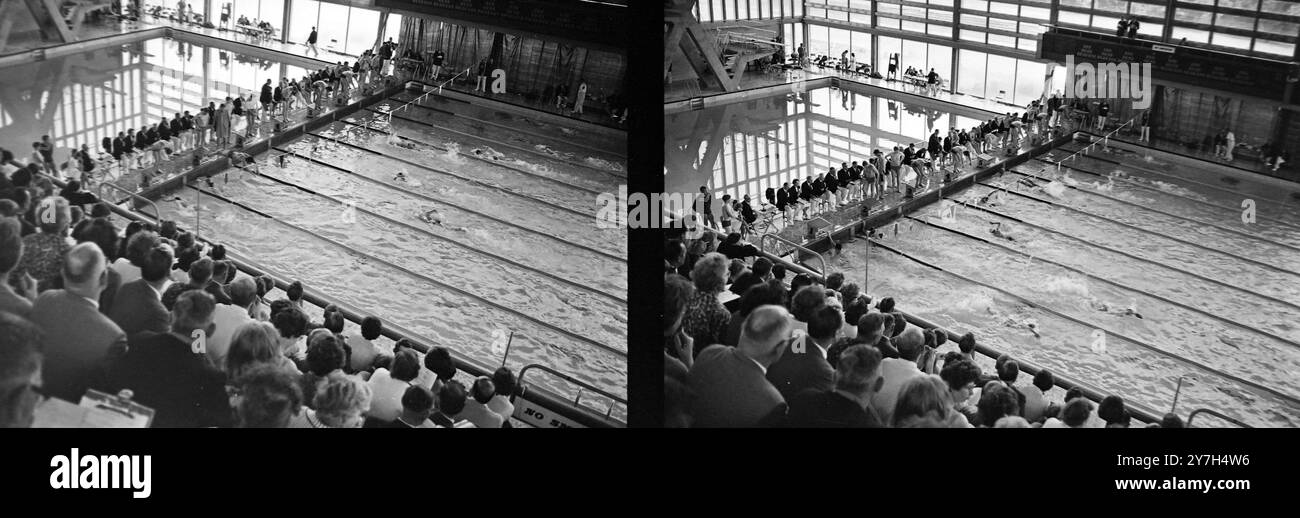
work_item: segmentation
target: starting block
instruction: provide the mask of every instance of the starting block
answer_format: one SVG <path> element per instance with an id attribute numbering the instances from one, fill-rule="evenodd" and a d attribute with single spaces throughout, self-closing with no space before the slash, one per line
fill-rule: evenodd
<path id="1" fill-rule="evenodd" d="M 977 163 L 979 167 L 985 167 L 989 165 L 994 161 L 994 157 L 985 153 L 981 153 L 976 156 Z"/>

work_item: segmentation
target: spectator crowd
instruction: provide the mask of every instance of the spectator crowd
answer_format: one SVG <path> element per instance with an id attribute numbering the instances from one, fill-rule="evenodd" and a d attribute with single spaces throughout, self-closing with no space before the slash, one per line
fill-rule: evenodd
<path id="1" fill-rule="evenodd" d="M 351 327 L 338 307 L 328 306 L 317 323 L 304 311 L 303 285 L 289 285 L 282 298 L 270 299 L 275 287 L 270 277 L 242 274 L 221 245 L 208 247 L 170 220 L 157 225 L 135 221 L 119 229 L 108 205 L 80 191 L 75 180 L 57 193 L 42 163 L 19 164 L 6 154 L 6 172 L 0 176 L 0 427 L 27 427 L 37 420 L 48 397 L 78 403 L 90 389 L 116 396 L 129 391 L 131 401 L 153 410 L 153 427 L 509 427 L 517 382 L 511 370 L 504 367 L 467 384 L 455 379 L 457 368 L 447 347 L 434 347 L 423 354 L 405 338 L 388 347 L 382 345 L 383 322 L 372 316 Z"/>
<path id="2" fill-rule="evenodd" d="M 714 248 L 715 239 L 709 234 L 693 241 L 671 236 L 666 245 L 664 292 L 664 385 L 665 425 L 672 427 L 758 427 L 1043 428 L 1127 428 L 1133 420 L 1120 396 L 1107 396 L 1096 405 L 1077 387 L 1069 389 L 1059 401 L 1048 398 L 1057 382 L 1046 368 L 1024 380 L 1019 362 L 1005 354 L 996 359 L 993 371 L 986 372 L 976 363 L 976 336 L 970 332 L 959 337 L 941 328 L 923 328 L 907 320 L 890 297 L 875 301 L 838 272 L 821 279 L 802 272 L 787 279 L 787 269 L 760 255 L 751 261 Z M 1181 418 L 1171 413 L 1153 427 L 1183 427 Z"/>

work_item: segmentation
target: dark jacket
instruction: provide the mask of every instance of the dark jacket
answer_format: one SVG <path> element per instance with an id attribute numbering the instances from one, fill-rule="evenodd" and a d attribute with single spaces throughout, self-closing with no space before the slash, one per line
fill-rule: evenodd
<path id="1" fill-rule="evenodd" d="M 769 367 L 766 376 L 769 382 L 773 384 L 787 401 L 807 389 L 823 390 L 833 390 L 834 371 L 822 352 L 810 337 L 806 336 L 802 352 L 793 350 L 793 345 L 787 348 L 781 359 Z"/>
<path id="2" fill-rule="evenodd" d="M 210 365 L 206 355 L 192 352 L 191 344 L 171 334 L 144 332 L 132 340 L 128 352 L 110 368 L 109 386 L 112 393 L 127 388 L 134 392 L 133 401 L 157 411 L 152 426 L 156 428 L 181 427 L 226 427 L 232 425 L 232 415 L 225 389 L 226 375 Z"/>
<path id="3" fill-rule="evenodd" d="M 112 309 L 107 314 L 131 340 L 143 331 L 162 333 L 167 331 L 170 317 L 160 298 L 143 278 L 125 284 L 119 289 Z"/>
<path id="4" fill-rule="evenodd" d="M 98 385 L 106 361 L 126 350 L 127 340 L 125 333 L 112 321 L 97 310 L 90 300 L 64 290 L 49 290 L 40 294 L 33 305 L 30 320 L 44 331 L 43 385 L 50 395 L 75 403 L 79 401 L 87 388 Z"/>
<path id="5" fill-rule="evenodd" d="M 885 426 L 870 405 L 864 408 L 856 402 L 832 390 L 808 390 L 799 394 L 789 402 L 789 412 L 785 425 L 789 427 L 806 428 L 881 428 Z"/>

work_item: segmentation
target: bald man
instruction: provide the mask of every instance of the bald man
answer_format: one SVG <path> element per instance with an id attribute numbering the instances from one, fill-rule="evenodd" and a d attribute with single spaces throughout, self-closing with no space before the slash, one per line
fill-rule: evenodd
<path id="1" fill-rule="evenodd" d="M 764 305 L 753 310 L 743 323 L 738 346 L 712 345 L 698 354 L 688 376 L 688 383 L 696 396 L 692 410 L 695 427 L 750 427 L 766 425 L 784 419 L 785 401 L 780 392 L 766 378 L 766 370 L 781 357 L 790 339 L 792 330 L 792 318 L 785 308 L 773 305 Z"/>
<path id="2" fill-rule="evenodd" d="M 92 242 L 85 242 L 72 247 L 66 255 L 62 271 L 64 289 L 49 290 L 40 294 L 33 305 L 32 320 L 45 334 L 44 386 L 52 396 L 77 403 L 88 388 L 99 386 L 102 382 L 106 360 L 125 351 L 127 342 L 125 333 L 107 316 L 99 312 L 99 297 L 108 282 L 106 259 L 99 246 Z"/>
<path id="3" fill-rule="evenodd" d="M 881 362 L 880 369 L 881 376 L 885 379 L 884 385 L 872 395 L 872 405 L 882 422 L 891 424 L 893 411 L 902 387 L 910 379 L 926 375 L 917 366 L 916 360 L 925 346 L 923 333 L 919 327 L 911 324 L 905 324 L 905 329 L 891 340 L 899 353 L 899 358 L 886 358 Z"/>

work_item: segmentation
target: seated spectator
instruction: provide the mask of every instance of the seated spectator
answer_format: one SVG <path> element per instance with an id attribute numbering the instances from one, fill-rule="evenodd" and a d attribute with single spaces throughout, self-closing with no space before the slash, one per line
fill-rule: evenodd
<path id="1" fill-rule="evenodd" d="M 318 387 L 312 399 L 312 408 L 307 409 L 290 423 L 290 427 L 297 428 L 357 428 L 363 426 L 365 413 L 370 409 L 371 395 L 369 386 L 358 378 L 350 376 L 336 376 L 328 379 Z"/>
<path id="2" fill-rule="evenodd" d="M 351 371 L 358 371 L 369 370 L 374 364 L 379 355 L 379 351 L 372 341 L 379 339 L 382 333 L 382 321 L 375 316 L 367 316 L 362 321 L 359 331 L 349 331 L 344 334 L 347 342 L 351 349 L 350 362 Z"/>
<path id="3" fill-rule="evenodd" d="M 1185 428 L 1185 425 L 1182 419 L 1174 413 L 1169 413 L 1164 415 L 1160 423 L 1160 428 Z"/>
<path id="4" fill-rule="evenodd" d="M 35 410 L 42 398 L 38 391 L 42 381 L 42 331 L 34 324 L 16 315 L 0 311 L 0 428 L 29 428 L 33 423 Z"/>
<path id="5" fill-rule="evenodd" d="M 140 275 L 137 279 L 123 284 L 116 295 L 117 302 L 107 314 L 127 335 L 129 339 L 144 331 L 162 333 L 168 330 L 170 314 L 161 301 L 161 294 L 170 281 L 168 277 L 173 259 L 170 246 L 160 244 L 144 254 L 138 261 L 141 266 L 136 268 Z M 138 234 L 134 238 L 133 244 L 149 242 Z"/>
<path id="6" fill-rule="evenodd" d="M 978 413 L 975 425 L 986 428 L 991 426 L 1004 416 L 1019 416 L 1019 407 L 1015 391 L 999 381 L 991 381 L 983 387 L 978 406 Z"/>
<path id="7" fill-rule="evenodd" d="M 858 335 L 858 327 L 863 316 L 869 313 L 869 306 L 864 299 L 856 296 L 851 298 L 846 295 L 844 297 L 844 323 L 839 333 L 841 340 L 855 340 Z"/>
<path id="8" fill-rule="evenodd" d="M 161 297 L 162 303 L 170 311 L 178 296 L 185 291 L 196 290 L 203 290 L 213 295 L 214 299 L 220 303 L 220 298 L 208 287 L 212 279 L 214 268 L 214 262 L 209 258 L 203 257 L 190 264 L 188 269 L 189 283 L 175 283 L 168 287 Z M 222 296 L 229 304 L 229 298 L 221 291 Z"/>
<path id="9" fill-rule="evenodd" d="M 808 331 L 808 322 L 813 312 L 827 304 L 827 293 L 821 285 L 811 285 L 801 288 L 792 294 L 790 301 L 790 311 L 793 329 L 804 332 Z"/>
<path id="10" fill-rule="evenodd" d="M 214 311 L 213 317 L 215 329 L 208 341 L 207 354 L 215 366 L 221 366 L 225 364 L 225 357 L 228 351 L 235 330 L 244 324 L 254 322 L 252 318 L 248 316 L 248 307 L 254 299 L 256 288 L 252 279 L 245 277 L 231 284 L 229 291 L 233 304 L 218 304 Z"/>
<path id="11" fill-rule="evenodd" d="M 913 326 L 899 336 L 895 343 L 900 354 L 900 358 L 886 358 L 882 361 L 881 372 L 885 382 L 881 389 L 874 394 L 872 402 L 873 406 L 883 422 L 890 423 L 894 422 L 893 413 L 901 389 L 910 379 L 925 376 L 916 366 L 916 360 L 924 344 L 920 329 Z"/>
<path id="12" fill-rule="evenodd" d="M 477 428 L 501 428 L 505 420 L 502 416 L 494 412 L 487 407 L 487 403 L 491 401 L 496 392 L 496 388 L 490 378 L 484 376 L 476 379 L 470 391 L 471 397 L 467 399 L 464 409 L 459 413 L 454 415 L 455 420 L 465 420 L 471 422 Z"/>
<path id="13" fill-rule="evenodd" d="M 683 329 L 694 341 L 697 358 L 700 351 L 711 345 L 723 343 L 723 337 L 730 320 L 730 313 L 720 301 L 717 296 L 724 288 L 727 275 L 727 263 L 723 254 L 711 253 L 702 257 L 695 264 L 691 277 L 696 289 L 695 295 L 689 300 L 683 322 Z"/>
<path id="14" fill-rule="evenodd" d="M 1024 418 L 1031 423 L 1042 422 L 1048 405 L 1045 395 L 1053 387 L 1055 382 L 1052 373 L 1046 369 L 1042 369 L 1034 376 L 1032 384 L 1018 388 L 1024 398 Z"/>
<path id="15" fill-rule="evenodd" d="M 59 286 L 60 276 L 63 270 L 63 261 L 70 248 L 66 238 L 71 219 L 71 212 L 67 201 L 58 197 L 48 197 L 41 200 L 35 209 L 39 232 L 25 236 L 22 241 L 24 250 L 14 275 L 21 279 L 25 275 L 30 275 L 36 279 L 38 292 L 42 292 Z M 96 301 L 100 294 L 95 293 Z"/>
<path id="16" fill-rule="evenodd" d="M 181 294 L 173 309 L 169 333 L 142 332 L 131 344 L 126 354 L 112 371 L 109 393 L 129 388 L 134 394 L 133 400 L 156 411 L 153 427 L 230 427 L 232 415 L 225 387 L 226 377 L 221 371 L 211 366 L 205 356 L 192 352 L 193 332 L 199 330 L 210 336 L 213 330 L 212 315 L 216 303 L 209 294 L 195 289 Z"/>
<path id="17" fill-rule="evenodd" d="M 970 426 L 960 413 L 953 411 L 949 395 L 948 385 L 937 375 L 923 375 L 910 378 L 900 389 L 892 415 L 894 428 L 918 428 L 929 427 L 952 428 L 969 428 Z"/>
<path id="18" fill-rule="evenodd" d="M 730 291 L 738 295 L 744 295 L 750 287 L 762 284 L 771 279 L 771 274 L 772 263 L 768 258 L 761 257 L 756 259 L 751 269 L 734 281 L 730 287 Z"/>
<path id="19" fill-rule="evenodd" d="M 828 350 L 828 361 L 836 361 L 841 351 L 854 344 L 872 345 L 881 353 L 883 358 L 898 358 L 898 352 L 889 339 L 884 336 L 888 329 L 892 327 L 893 319 L 884 314 L 873 312 L 861 316 L 858 320 L 856 337 L 852 338 L 846 338 L 839 341 Z"/>
<path id="20" fill-rule="evenodd" d="M 515 408 L 509 399 L 514 395 L 517 385 L 516 377 L 509 368 L 504 366 L 499 368 L 493 373 L 492 380 L 496 390 L 494 395 L 487 405 L 492 410 L 503 417 L 504 426 L 509 428 L 509 421 L 513 415 Z"/>
<path id="21" fill-rule="evenodd" d="M 1104 421 L 1106 428 L 1129 428 L 1131 416 L 1125 407 L 1123 399 L 1119 396 L 1115 395 L 1109 395 L 1104 398 L 1098 407 L 1097 412 L 1098 417 Z"/>
<path id="22" fill-rule="evenodd" d="M 442 383 L 437 394 L 436 411 L 429 418 L 435 425 L 446 428 L 455 428 L 457 420 L 452 417 L 461 413 L 464 409 L 467 397 L 466 388 L 458 381 L 449 379 Z"/>
<path id="23" fill-rule="evenodd" d="M 737 232 L 733 232 L 728 235 L 723 242 L 717 247 L 717 252 L 724 255 L 728 259 L 744 259 L 748 257 L 756 257 L 760 255 L 758 248 L 752 244 L 743 242 L 741 234 Z"/>
<path id="24" fill-rule="evenodd" d="M 64 288 L 45 291 L 38 296 L 31 311 L 31 320 L 44 334 L 44 385 L 48 394 L 72 402 L 79 402 L 86 389 L 99 383 L 102 379 L 106 362 L 126 351 L 127 341 L 125 333 L 110 319 L 98 311 L 98 299 L 107 282 L 107 266 L 104 255 L 94 243 L 81 243 L 68 250 L 66 261 L 60 260 Z"/>
<path id="25" fill-rule="evenodd" d="M 784 306 L 786 302 L 786 290 L 779 282 L 771 281 L 766 283 L 755 285 L 749 288 L 741 297 L 737 311 L 731 315 L 727 328 L 722 340 L 723 345 L 735 346 L 738 342 L 744 320 L 755 308 L 765 305 L 775 305 Z"/>
<path id="26" fill-rule="evenodd" d="M 298 308 L 290 306 L 278 312 L 273 311 L 271 322 L 279 333 L 279 345 L 280 353 L 296 363 L 300 363 L 306 361 L 306 334 L 308 322 L 306 315 Z"/>
<path id="27" fill-rule="evenodd" d="M 976 383 L 980 378 L 980 369 L 973 361 L 962 359 L 958 359 L 944 365 L 940 373 L 941 379 L 946 383 L 949 394 L 949 399 L 952 403 L 954 411 L 962 416 L 969 422 L 975 420 L 978 412 L 976 407 L 968 403 L 974 391 Z"/>
<path id="28" fill-rule="evenodd" d="M 965 359 L 974 361 L 974 352 L 976 345 L 975 337 L 972 333 L 968 332 L 961 337 L 958 341 L 958 345 L 960 352 Z"/>
<path id="29" fill-rule="evenodd" d="M 24 318 L 29 318 L 32 310 L 32 302 L 38 293 L 35 281 L 31 277 L 11 278 L 26 289 L 15 291 L 10 285 L 11 273 L 20 261 L 23 251 L 23 242 L 21 236 L 21 225 L 17 218 L 11 217 L 0 217 L 0 312 L 9 312 Z"/>
<path id="30" fill-rule="evenodd" d="M 113 262 L 112 268 L 117 271 L 124 285 L 141 278 L 141 270 L 144 264 L 144 260 L 148 254 L 162 242 L 155 232 L 138 230 L 133 233 L 129 224 L 122 256 Z M 167 280 L 170 284 L 170 271 L 172 266 L 169 262 Z"/>
<path id="31" fill-rule="evenodd" d="M 366 427 L 393 428 L 439 428 L 429 418 L 433 411 L 435 402 L 433 394 L 428 388 L 418 385 L 409 385 L 401 396 L 401 412 L 396 419 L 390 422 L 385 422 L 372 418 L 366 420 Z"/>
<path id="32" fill-rule="evenodd" d="M 269 302 L 265 298 L 266 294 L 274 288 L 274 281 L 268 276 L 263 275 L 255 278 L 255 284 L 257 288 L 257 296 L 255 301 L 249 308 L 249 315 L 256 320 L 264 322 L 270 321 L 271 317 L 271 311 Z"/>
<path id="33" fill-rule="evenodd" d="M 241 325 L 233 332 L 224 364 L 218 365 L 227 373 L 228 379 L 237 380 L 246 371 L 263 364 L 268 364 L 301 378 L 301 374 L 291 360 L 280 354 L 278 342 L 278 333 L 270 323 L 253 321 Z"/>
<path id="34" fill-rule="evenodd" d="M 876 348 L 863 344 L 855 344 L 841 353 L 835 373 L 834 389 L 825 391 L 808 390 L 790 400 L 789 414 L 786 424 L 791 427 L 846 428 L 879 428 L 884 426 L 870 404 L 873 394 L 885 383 L 878 372 L 882 358 Z"/>
<path id="35" fill-rule="evenodd" d="M 750 272 L 746 264 L 741 259 L 731 259 L 728 268 L 728 276 L 725 284 L 732 284 L 740 277 Z"/>
<path id="36" fill-rule="evenodd" d="M 777 306 L 763 306 L 754 310 L 745 321 L 738 346 L 734 348 L 721 345 L 710 346 L 699 352 L 688 376 L 688 387 L 696 394 L 691 413 L 695 427 L 748 427 L 757 426 L 772 419 L 780 419 L 785 414 L 785 401 L 778 389 L 766 379 L 766 370 L 782 356 L 792 327 L 789 312 Z"/>
<path id="37" fill-rule="evenodd" d="M 294 417 L 300 414 L 303 408 L 301 392 L 296 373 L 287 371 L 270 364 L 258 364 L 250 370 L 244 372 L 236 382 L 237 387 L 236 396 L 232 398 L 231 405 L 236 411 L 236 426 L 242 428 L 288 428 Z"/>
<path id="38" fill-rule="evenodd" d="M 1076 397 L 1068 401 L 1061 413 L 1060 420 L 1054 417 L 1047 420 L 1047 421 L 1041 428 L 1086 428 L 1093 409 L 1092 403 L 1085 398 L 1081 397 Z"/>
<path id="39" fill-rule="evenodd" d="M 453 379 L 458 370 L 449 349 L 439 346 L 434 346 L 426 353 L 423 360 L 424 369 L 421 369 L 416 383 L 426 387 L 437 395 L 443 382 Z"/>
<path id="40" fill-rule="evenodd" d="M 842 323 L 842 317 L 839 311 L 829 305 L 823 305 L 809 314 L 808 329 L 807 335 L 796 335 L 785 349 L 781 358 L 769 367 L 766 374 L 768 381 L 779 390 L 783 398 L 788 401 L 807 389 L 824 392 L 833 390 L 835 371 L 828 362 L 826 350 L 835 342 L 836 334 Z M 801 294 L 814 289 L 810 287 L 802 290 Z"/>
<path id="41" fill-rule="evenodd" d="M 682 328 L 682 323 L 688 302 L 694 294 L 694 287 L 687 279 L 676 274 L 666 274 L 664 280 L 663 298 L 664 308 L 661 319 L 664 324 L 664 375 L 685 383 L 690 366 L 693 362 L 695 347 L 693 340 Z M 728 329 L 734 326 L 729 322 Z M 724 336 L 724 343 L 729 339 Z M 742 308 L 744 304 L 742 296 Z"/>
<path id="42" fill-rule="evenodd" d="M 99 246 L 106 258 L 106 264 L 115 260 L 119 246 L 119 240 L 117 230 L 111 222 L 105 218 L 83 220 L 75 226 L 72 236 L 77 243 L 92 242 Z M 107 269 L 108 276 L 106 285 L 99 298 L 99 311 L 107 315 L 112 311 L 115 298 L 119 289 L 122 284 L 120 275 L 111 269 Z"/>
<path id="43" fill-rule="evenodd" d="M 390 369 L 384 368 L 377 369 L 368 381 L 372 394 L 372 403 L 368 416 L 384 421 L 394 421 L 402 410 L 401 399 L 408 386 L 412 385 L 419 373 L 420 363 L 417 353 L 409 349 L 396 352 Z"/>
<path id="44" fill-rule="evenodd" d="M 1007 355 L 1003 354 L 1006 358 L 1005 361 L 1000 362 L 996 367 L 998 370 L 998 379 L 1014 392 L 1017 398 L 1018 408 L 1024 409 L 1026 395 L 1022 393 L 1014 383 L 1018 379 L 1019 371 L 1019 367 L 1018 363 Z"/>
<path id="45" fill-rule="evenodd" d="M 345 376 L 342 369 L 345 364 L 345 353 L 342 346 L 334 335 L 326 330 L 318 329 L 312 332 L 308 338 L 308 343 L 305 363 L 306 369 L 301 378 L 304 393 L 315 393 L 320 385 L 330 379 Z"/>
<path id="46" fill-rule="evenodd" d="M 295 281 L 287 287 L 286 292 L 289 301 L 297 308 L 301 309 L 302 305 L 302 301 L 304 294 L 304 289 L 302 283 L 299 281 Z"/>

